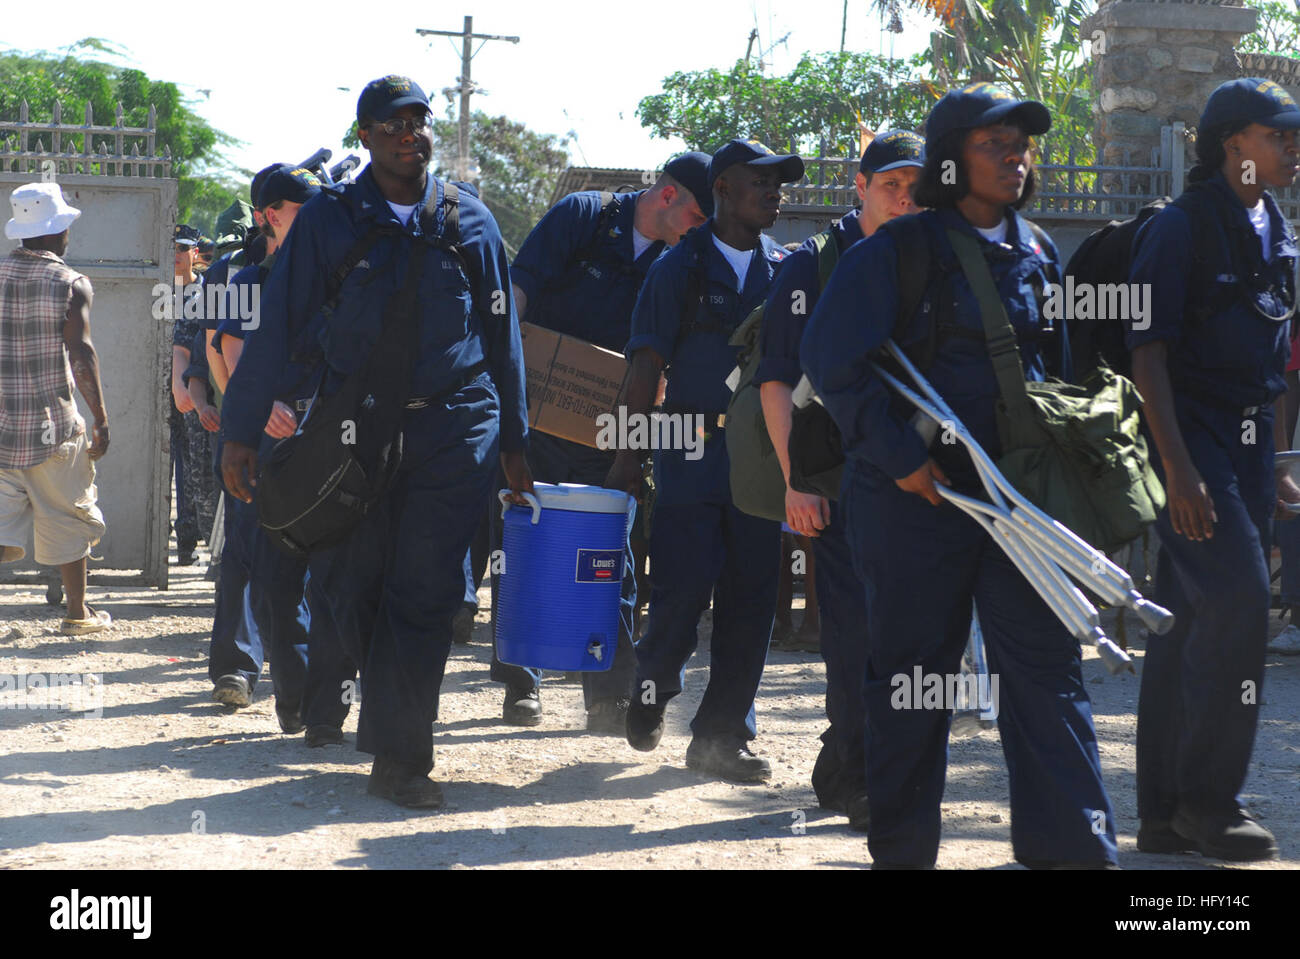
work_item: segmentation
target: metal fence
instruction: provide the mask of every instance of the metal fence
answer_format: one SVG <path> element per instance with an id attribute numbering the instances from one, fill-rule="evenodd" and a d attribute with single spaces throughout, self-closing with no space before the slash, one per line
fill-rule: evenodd
<path id="1" fill-rule="evenodd" d="M 1151 199 L 1164 195 L 1175 196 L 1183 190 L 1186 180 L 1185 143 L 1186 131 L 1183 123 L 1163 127 L 1161 145 L 1145 157 L 1125 153 L 1118 164 L 1079 164 L 1073 151 L 1059 160 L 1046 153 L 1035 166 L 1039 176 L 1036 192 L 1023 213 L 1031 217 L 1040 216 L 1057 220 L 1099 221 L 1130 218 Z M 784 188 L 783 210 L 793 214 L 824 213 L 830 217 L 846 212 L 858 203 L 853 183 L 859 160 L 851 158 L 817 156 L 805 159 L 805 179 Z M 1285 217 L 1300 224 L 1300 186 L 1272 191 Z"/>
<path id="2" fill-rule="evenodd" d="M 124 110 L 120 103 L 116 105 L 114 126 L 95 125 L 92 106 L 87 101 L 82 124 L 63 124 L 61 104 L 54 102 L 49 122 L 30 122 L 28 102 L 22 101 L 17 121 L 0 119 L 0 171 L 34 175 L 47 179 L 64 175 L 171 177 L 172 159 L 168 145 L 157 152 L 156 109 L 150 106 L 145 127 L 128 127 L 123 124 Z"/>

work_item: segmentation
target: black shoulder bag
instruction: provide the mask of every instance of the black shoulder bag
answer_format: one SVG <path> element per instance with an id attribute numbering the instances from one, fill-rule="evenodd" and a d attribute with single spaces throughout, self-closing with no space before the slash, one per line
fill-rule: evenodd
<path id="1" fill-rule="evenodd" d="M 416 305 L 418 286 L 433 245 L 459 256 L 458 245 L 446 238 L 458 238 L 458 194 L 454 184 L 445 184 L 443 232 L 435 235 L 434 210 L 426 206 L 421 213 L 422 238 L 413 243 L 404 284 L 387 303 L 381 334 L 362 365 L 331 396 L 321 397 L 319 385 L 307 416 L 294 434 L 278 442 L 259 470 L 256 493 L 259 522 L 275 544 L 291 554 L 301 555 L 342 543 L 389 488 L 400 465 L 402 446 L 401 423 L 420 343 Z M 344 261 L 354 267 L 360 258 L 350 255 Z"/>

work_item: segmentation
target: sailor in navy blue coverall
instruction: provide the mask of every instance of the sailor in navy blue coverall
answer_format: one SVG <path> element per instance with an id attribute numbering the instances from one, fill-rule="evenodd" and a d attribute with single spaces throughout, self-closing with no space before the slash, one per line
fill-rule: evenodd
<path id="1" fill-rule="evenodd" d="M 650 188 L 636 193 L 604 194 L 591 191 L 571 194 L 559 201 L 527 236 L 510 270 L 520 319 L 621 353 L 630 336 L 632 309 L 651 263 L 690 230 L 701 225 L 713 209 L 707 181 L 709 155 L 689 152 L 670 161 Z M 614 664 L 609 671 L 582 673 L 588 730 L 623 734 L 635 666 L 631 632 L 637 592 L 629 541 L 623 583 L 622 626 Z M 529 463 L 536 481 L 601 485 L 613 464 L 615 451 L 596 449 L 536 430 L 530 436 Z M 531 725 L 540 720 L 541 705 L 537 694 L 536 671 L 501 664 L 493 657 L 493 678 L 508 683 L 503 715 L 508 721 Z"/>
<path id="2" fill-rule="evenodd" d="M 442 804 L 441 789 L 427 777 L 434 765 L 432 729 L 456 611 L 463 604 L 463 559 L 489 499 L 499 458 L 515 503 L 533 486 L 524 457 L 527 429 L 522 352 L 510 289 L 505 249 L 493 217 L 468 186 L 459 189 L 459 239 L 465 265 L 444 249 L 432 247 L 416 293 L 419 348 L 402 423 L 404 454 L 393 484 L 340 546 L 312 554 L 311 577 L 320 581 L 344 645 L 360 668 L 363 691 L 357 749 L 375 754 L 368 791 L 402 805 L 428 809 Z M 405 280 L 413 243 L 421 242 L 421 209 L 430 207 L 439 234 L 445 226 L 444 184 L 427 172 L 432 146 L 427 98 L 412 80 L 392 75 L 369 83 L 358 100 L 359 135 L 372 160 L 355 182 L 326 190 L 303 208 L 263 292 L 261 325 L 248 337 L 247 356 L 235 372 L 223 416 L 225 481 L 233 494 L 248 500 L 260 429 L 291 372 L 289 359 L 318 344 L 324 356 L 326 394 L 358 367 L 379 335 L 386 304 Z M 370 226 L 378 224 L 397 230 L 381 236 L 343 283 L 337 305 L 327 321 L 321 315 L 326 279 Z"/>
<path id="3" fill-rule="evenodd" d="M 1116 862 L 1113 813 L 1103 783 L 1088 697 L 1082 682 L 1080 646 L 980 525 L 934 492 L 935 481 L 967 491 L 981 490 L 968 457 L 958 444 L 928 446 L 909 423 L 911 412 L 870 369 L 870 357 L 895 331 L 900 265 L 893 236 L 884 229 L 847 251 L 818 302 L 801 343 L 802 366 L 842 433 L 847 462 L 841 500 L 854 559 L 868 595 L 867 784 L 870 801 L 869 847 L 874 867 L 933 867 L 938 850 L 951 704 L 915 709 L 912 697 L 898 697 L 898 677 L 957 675 L 975 601 L 992 672 L 1000 677 L 999 729 L 1010 778 L 1011 836 L 1016 860 L 1031 866 L 1067 865 L 1103 868 Z M 1016 210 L 1026 197 L 1030 167 L 1029 136 L 1044 133 L 1051 123 L 1046 108 L 981 82 L 946 94 L 927 119 L 926 162 L 914 199 L 931 210 L 917 214 L 940 271 L 957 269 L 945 229 L 977 237 L 1014 329 L 1026 378 L 1070 373 L 1068 342 L 1039 312 L 1036 295 L 1058 266 L 1055 247 L 1040 245 Z M 991 456 L 1000 452 L 994 412 L 998 390 L 972 288 L 958 269 L 948 277 L 952 331 L 939 337 L 924 373 Z M 897 338 L 905 349 L 928 339 L 941 296 L 932 282 L 923 305 Z"/>
<path id="4" fill-rule="evenodd" d="M 839 503 L 790 489 L 787 451 L 793 406 L 792 391 L 802 376 L 798 351 L 806 322 L 822 291 L 818 252 L 811 238 L 787 258 L 774 282 L 764 310 L 760 338 L 761 357 L 753 381 L 761 385 L 765 422 L 787 479 L 786 523 L 800 535 L 812 537 L 816 557 L 815 576 L 821 616 L 821 650 L 826 663 L 826 712 L 830 722 L 811 777 L 820 806 L 847 813 L 852 828 L 865 832 L 869 818 L 865 769 L 865 709 L 862 691 L 866 673 L 866 596 L 854 569 Z M 888 219 L 917 212 L 910 194 L 924 160 L 924 140 L 912 131 L 894 130 L 878 134 L 863 155 L 855 182 L 860 205 L 831 226 L 831 239 L 841 255 Z"/>
<path id="5" fill-rule="evenodd" d="M 732 505 L 722 416 L 730 394 L 725 380 L 736 364 L 738 348 L 727 345 L 732 332 L 765 297 L 786 251 L 762 232 L 779 214 L 780 185 L 801 178 L 804 164 L 797 156 L 778 156 L 758 142 L 734 140 L 713 155 L 709 174 L 716 216 L 656 261 L 646 278 L 632 318 L 632 334 L 624 350 L 633 365 L 626 397 L 630 417 L 649 410 L 660 368 L 668 366 L 664 412 L 698 421 L 703 454 L 689 459 L 685 449 L 660 449 L 654 453 L 656 500 L 650 543 L 652 588 L 648 630 L 638 644 L 636 684 L 627 719 L 627 740 L 634 748 L 652 751 L 661 739 L 667 702 L 681 691 L 685 667 L 696 646 L 698 620 L 713 596 L 710 680 L 691 726 L 693 737 L 686 756 L 688 766 L 728 779 L 750 783 L 770 777 L 770 765 L 747 748 L 756 733 L 754 700 L 762 674 L 774 617 L 780 550 L 780 524 L 744 514 Z M 641 451 L 621 450 L 606 485 L 639 493 Z"/>
<path id="6" fill-rule="evenodd" d="M 343 649 L 322 596 L 311 585 L 306 557 L 290 555 L 276 547 L 257 522 L 255 507 L 229 497 L 235 529 L 228 534 L 238 545 L 227 572 L 245 581 L 242 635 L 248 638 L 247 658 L 260 664 L 264 648 L 271 663 L 276 695 L 276 711 L 282 728 L 287 734 L 305 730 L 305 743 L 311 747 L 343 743 L 341 728 L 351 705 L 341 692 L 356 676 L 356 668 Z M 261 193 L 264 229 L 273 251 L 284 242 L 301 206 L 320 190 L 311 172 L 283 165 L 266 178 Z M 243 348 L 247 332 L 259 325 L 259 318 L 240 315 L 246 304 L 258 302 L 240 291 L 241 285 L 261 287 L 277 259 L 274 251 L 261 264 L 241 268 L 230 281 L 228 307 L 216 330 L 215 345 L 229 371 L 235 369 L 245 354 Z M 304 372 L 298 378 L 297 397 L 287 396 L 276 404 L 261 440 L 258 456 L 267 457 L 277 441 L 292 433 L 310 398 L 312 378 Z M 231 596 L 219 586 L 217 593 L 217 617 L 232 618 L 226 608 Z M 214 644 L 220 634 L 214 623 Z"/>
<path id="7" fill-rule="evenodd" d="M 269 544 L 258 526 L 255 506 L 227 496 L 224 518 L 223 574 L 216 587 L 209 671 L 214 687 L 213 698 L 231 707 L 249 706 L 265 659 L 271 661 L 276 714 L 282 730 L 291 734 L 303 730 L 304 689 L 307 672 L 307 610 L 303 600 L 304 569 Z M 319 192 L 319 181 L 311 174 L 282 164 L 260 175 L 259 212 L 274 204 L 279 231 L 272 227 L 266 229 L 269 253 L 260 264 L 242 267 L 225 284 L 224 306 L 212 320 L 215 350 L 226 369 L 234 368 L 245 333 L 259 322 L 258 310 L 244 317 L 244 308 L 259 304 L 260 291 L 300 207 Z M 289 421 L 277 435 L 293 432 Z M 269 447 L 272 438 L 264 434 L 263 443 Z M 266 429 L 274 429 L 274 416 Z"/>
<path id="8" fill-rule="evenodd" d="M 1151 315 L 1128 329 L 1135 381 L 1146 400 L 1145 417 L 1159 455 L 1153 458 L 1166 485 L 1168 504 L 1156 521 L 1161 543 L 1156 600 L 1176 614 L 1175 626 L 1166 636 L 1150 638 L 1143 669 L 1137 733 L 1138 847 L 1145 852 L 1193 851 L 1228 860 L 1270 859 L 1278 853 L 1274 837 L 1241 806 L 1257 721 L 1268 629 L 1271 522 L 1279 492 L 1274 475 L 1274 446 L 1289 447 L 1277 401 L 1285 392 L 1284 370 L 1290 350 L 1288 317 L 1295 307 L 1296 234 L 1266 188 L 1290 186 L 1300 167 L 1300 109 L 1287 92 L 1269 80 L 1245 78 L 1222 84 L 1209 98 L 1198 129 L 1197 164 L 1189 173 L 1189 190 L 1146 223 L 1135 239 L 1130 281 L 1150 285 Z M 1288 481 L 1282 496 L 1293 501 L 1300 492 Z"/>

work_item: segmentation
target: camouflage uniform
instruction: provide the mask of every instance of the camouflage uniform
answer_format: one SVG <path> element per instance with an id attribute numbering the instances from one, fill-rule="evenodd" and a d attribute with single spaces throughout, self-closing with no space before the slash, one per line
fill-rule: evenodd
<path id="1" fill-rule="evenodd" d="M 194 547 L 200 540 L 207 541 L 211 535 L 219 492 L 214 471 L 213 436 L 202 427 L 197 412 L 179 414 L 173 402 L 169 419 L 176 491 L 176 517 L 175 529 L 178 547 L 183 552 Z M 173 345 L 190 349 L 200 328 L 200 321 L 177 316 L 173 332 Z"/>

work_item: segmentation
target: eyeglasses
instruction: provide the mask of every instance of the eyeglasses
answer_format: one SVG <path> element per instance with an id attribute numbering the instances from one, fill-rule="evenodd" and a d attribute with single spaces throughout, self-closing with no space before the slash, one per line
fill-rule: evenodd
<path id="1" fill-rule="evenodd" d="M 418 133 L 430 127 L 432 115 L 427 112 L 415 117 L 397 117 L 381 122 L 376 122 L 369 125 L 381 127 L 388 136 L 402 136 L 409 127 L 412 133 Z"/>

